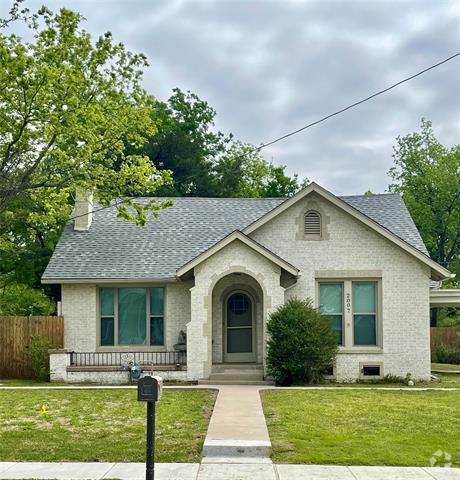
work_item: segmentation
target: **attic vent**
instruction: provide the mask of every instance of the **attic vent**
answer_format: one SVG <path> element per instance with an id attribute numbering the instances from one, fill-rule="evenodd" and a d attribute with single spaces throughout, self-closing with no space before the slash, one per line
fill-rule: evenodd
<path id="1" fill-rule="evenodd" d="M 315 211 L 310 211 L 305 214 L 304 230 L 304 234 L 310 236 L 321 236 L 321 217 L 319 213 Z"/>

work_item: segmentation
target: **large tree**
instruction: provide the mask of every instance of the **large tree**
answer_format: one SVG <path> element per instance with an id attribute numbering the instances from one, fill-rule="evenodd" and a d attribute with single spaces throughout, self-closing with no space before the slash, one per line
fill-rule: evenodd
<path id="1" fill-rule="evenodd" d="M 11 307 L 19 313 L 49 313 L 49 305 L 41 292 L 33 289 L 39 287 L 40 278 L 64 224 L 71 216 L 75 192 L 78 188 L 92 191 L 97 201 L 106 207 L 116 198 L 120 216 L 143 224 L 149 211 L 158 212 L 165 204 L 153 202 L 142 205 L 131 199 L 127 195 L 154 194 L 156 189 L 169 181 L 170 172 L 158 171 L 148 157 L 127 153 L 127 146 L 143 145 L 157 131 L 153 112 L 154 99 L 141 88 L 142 70 L 147 63 L 144 55 L 128 52 L 122 44 L 114 43 L 109 32 L 94 41 L 81 27 L 82 16 L 65 8 L 55 15 L 45 7 L 33 14 L 16 2 L 11 9 L 9 18 L 0 21 L 0 312 L 13 313 Z M 28 41 L 10 31 L 16 24 L 29 30 Z"/>
<path id="2" fill-rule="evenodd" d="M 170 98 L 165 102 L 156 102 L 154 109 L 157 131 L 142 148 L 135 150 L 137 153 L 146 154 L 159 170 L 171 170 L 173 177 L 172 183 L 159 188 L 159 193 L 165 196 L 272 197 L 289 196 L 301 187 L 296 176 L 291 177 L 286 175 L 284 166 L 276 166 L 264 160 L 260 152 L 254 146 L 237 141 L 232 134 L 225 134 L 215 128 L 216 111 L 204 100 L 200 99 L 196 94 L 175 88 Z"/>
<path id="3" fill-rule="evenodd" d="M 9 18 L 0 22 L 0 100 L 0 222 L 8 222 L 8 211 L 13 204 L 33 192 L 46 195 L 47 189 L 66 190 L 69 194 L 77 188 L 91 190 L 100 204 L 107 205 L 114 199 L 124 195 L 151 194 L 169 178 L 168 171 L 159 172 L 148 158 L 142 155 L 126 154 L 126 146 L 140 145 L 157 131 L 152 112 L 153 99 L 141 87 L 142 70 L 147 64 L 145 55 L 128 52 L 122 44 L 113 42 L 111 34 L 106 33 L 93 42 L 89 34 L 80 27 L 82 16 L 65 8 L 55 15 L 44 6 L 34 15 L 16 3 L 11 10 Z M 119 208 L 122 216 L 145 222 L 146 210 L 158 208 L 157 204 L 140 205 L 126 198 Z M 22 23 L 31 30 L 33 41 L 26 41 L 9 30 L 14 23 Z"/>
<path id="4" fill-rule="evenodd" d="M 394 166 L 389 173 L 394 182 L 390 186 L 391 191 L 401 192 L 409 210 L 433 259 L 457 274 L 457 278 L 454 282 L 460 282 L 460 144 L 449 147 L 443 146 L 436 138 L 430 121 L 422 119 L 420 132 L 413 133 L 397 138 L 397 143 L 394 149 Z"/>

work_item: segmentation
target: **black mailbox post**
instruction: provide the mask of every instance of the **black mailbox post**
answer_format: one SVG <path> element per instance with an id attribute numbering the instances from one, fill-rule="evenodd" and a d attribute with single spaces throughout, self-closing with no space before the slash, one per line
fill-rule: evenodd
<path id="1" fill-rule="evenodd" d="M 160 378 L 147 376 L 142 378 L 138 382 L 138 401 L 143 401 L 147 402 L 147 431 L 146 464 L 146 480 L 154 480 L 154 464 L 155 430 L 155 402 L 158 401 L 161 394 L 162 386 L 162 382 Z"/>

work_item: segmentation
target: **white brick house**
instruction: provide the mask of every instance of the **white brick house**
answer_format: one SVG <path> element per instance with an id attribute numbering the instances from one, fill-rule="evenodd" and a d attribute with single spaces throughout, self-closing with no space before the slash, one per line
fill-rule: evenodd
<path id="1" fill-rule="evenodd" d="M 430 258 L 415 226 L 400 196 L 396 194 L 338 197 L 313 183 L 290 199 L 239 199 L 177 198 L 173 206 L 162 211 L 159 219 L 152 219 L 143 227 L 118 219 L 114 207 L 91 213 L 91 202 L 80 201 L 76 207 L 78 218 L 67 225 L 42 279 L 44 283 L 62 284 L 62 312 L 65 318 L 65 350 L 51 355 L 52 378 L 70 381 L 126 381 L 126 373 L 120 370 L 121 352 L 134 352 L 137 360 L 150 362 L 168 378 L 195 380 L 218 379 L 227 366 L 243 379 L 259 371 L 262 378 L 266 353 L 266 324 L 271 312 L 291 297 L 310 298 L 321 312 L 331 316 L 341 350 L 331 373 L 335 378 L 351 380 L 364 376 L 405 375 L 426 379 L 430 376 L 429 281 L 449 278 L 449 272 Z M 177 344 L 180 331 L 186 332 L 186 355 Z"/>

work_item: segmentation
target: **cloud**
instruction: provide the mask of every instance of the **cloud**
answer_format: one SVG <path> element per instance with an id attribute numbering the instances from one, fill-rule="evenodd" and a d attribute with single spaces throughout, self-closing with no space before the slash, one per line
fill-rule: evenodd
<path id="1" fill-rule="evenodd" d="M 151 65 L 145 72 L 145 87 L 156 96 L 165 100 L 175 86 L 196 92 L 217 110 L 217 128 L 235 133 L 238 138 L 257 144 L 268 141 L 358 100 L 455 52 L 460 44 L 460 9 L 450 2 L 431 2 L 423 0 L 372 2 L 361 0 L 319 0 L 315 1 L 259 0 L 190 0 L 184 1 L 150 0 L 48 0 L 47 4 L 54 10 L 63 5 L 80 11 L 87 19 L 86 28 L 95 35 L 109 30 L 130 49 L 146 53 Z M 386 174 L 392 163 L 392 147 L 396 137 L 417 130 L 422 116 L 431 119 L 440 140 L 447 144 L 459 143 L 460 58 L 355 109 L 266 149 L 264 153 L 268 160 L 287 165 L 288 171 L 317 181 L 334 192 L 342 194 L 362 193 L 368 189 L 378 192 L 387 189 L 389 180 Z M 39 6 L 45 0 L 28 0 L 30 6 Z M 6 10 L 4 2 L 0 7 L 0 14 Z"/>

